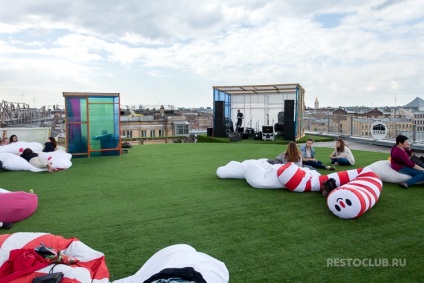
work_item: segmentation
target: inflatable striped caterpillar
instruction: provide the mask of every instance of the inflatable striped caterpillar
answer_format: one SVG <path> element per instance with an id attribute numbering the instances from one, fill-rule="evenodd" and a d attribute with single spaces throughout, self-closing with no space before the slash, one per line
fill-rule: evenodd
<path id="1" fill-rule="evenodd" d="M 362 170 L 361 168 L 344 171 L 336 172 L 327 175 L 315 176 L 309 173 L 309 169 L 301 168 L 295 164 L 291 162 L 283 165 L 277 170 L 278 179 L 282 185 L 291 191 L 297 192 L 320 191 L 322 182 L 327 181 L 330 177 L 336 180 L 337 187 L 345 184 L 355 179 L 359 174 Z"/>
<path id="2" fill-rule="evenodd" d="M 326 175 L 315 177 L 306 170 L 290 162 L 281 166 L 277 171 L 278 179 L 282 185 L 291 191 L 300 192 L 317 191 L 321 191 L 321 184 L 332 177 L 336 182 L 337 188 L 330 193 L 327 198 L 327 204 L 330 210 L 338 217 L 346 219 L 356 218 L 360 216 L 372 207 L 377 201 L 380 195 L 382 188 L 382 182 L 375 173 L 368 168 L 361 168 L 344 171 L 336 172 Z"/>
<path id="3" fill-rule="evenodd" d="M 378 200 L 382 190 L 382 182 L 375 173 L 368 168 L 364 168 L 360 174 L 356 178 L 356 179 L 341 186 L 331 192 L 330 193 L 327 198 L 327 205 L 332 212 L 338 217 L 346 219 L 350 219 L 359 217 L 374 206 Z"/>

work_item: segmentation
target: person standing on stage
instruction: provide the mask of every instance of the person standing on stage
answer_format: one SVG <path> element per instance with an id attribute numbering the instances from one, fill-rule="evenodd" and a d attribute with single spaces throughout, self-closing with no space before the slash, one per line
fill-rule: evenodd
<path id="1" fill-rule="evenodd" d="M 241 110 L 239 108 L 237 111 L 237 120 L 236 127 L 236 131 L 237 133 L 239 129 L 242 125 L 243 113 L 239 111 Z"/>

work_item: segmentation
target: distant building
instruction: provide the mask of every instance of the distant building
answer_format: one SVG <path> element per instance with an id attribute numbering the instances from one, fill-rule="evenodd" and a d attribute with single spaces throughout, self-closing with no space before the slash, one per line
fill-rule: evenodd
<path id="1" fill-rule="evenodd" d="M 407 108 L 419 111 L 424 111 L 424 100 L 418 97 L 417 96 L 414 100 L 404 106 L 403 108 Z"/>
<path id="2" fill-rule="evenodd" d="M 314 108 L 317 109 L 319 109 L 319 102 L 317 96 L 314 103 Z"/>
<path id="3" fill-rule="evenodd" d="M 185 115 L 178 114 L 173 110 L 165 110 L 162 105 L 158 112 L 152 114 L 149 111 L 149 115 L 138 114 L 137 116 L 133 115 L 121 116 L 121 124 L 122 136 L 130 138 L 143 138 L 164 137 L 187 136 L 190 130 L 190 125 Z"/>

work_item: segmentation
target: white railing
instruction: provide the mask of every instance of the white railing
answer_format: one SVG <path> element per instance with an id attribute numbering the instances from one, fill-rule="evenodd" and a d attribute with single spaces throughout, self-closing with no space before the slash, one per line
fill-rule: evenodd
<path id="1" fill-rule="evenodd" d="M 416 125 L 417 122 L 407 118 L 374 118 L 360 117 L 349 115 L 336 115 L 327 113 L 325 114 L 304 114 L 304 129 L 308 132 L 327 133 L 333 135 L 357 137 L 373 139 L 378 131 L 375 127 L 376 124 L 382 124 L 385 126 L 382 135 L 379 139 L 395 140 L 397 135 L 401 134 L 407 136 L 411 142 L 424 144 L 424 125 Z"/>

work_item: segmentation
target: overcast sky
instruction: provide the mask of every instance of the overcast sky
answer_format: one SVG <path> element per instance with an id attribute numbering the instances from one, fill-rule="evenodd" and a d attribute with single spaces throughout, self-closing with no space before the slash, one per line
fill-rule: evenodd
<path id="1" fill-rule="evenodd" d="M 194 107 L 213 106 L 212 86 L 298 83 L 304 87 L 306 105 L 312 107 L 316 97 L 321 106 L 390 106 L 407 104 L 416 97 L 424 98 L 424 0 L 210 0 L 129 0 L 123 1 L 101 0 L 75 0 L 71 1 L 55 0 L 0 0 L 0 101 L 24 102 L 36 107 L 55 104 L 64 105 L 63 92 L 120 92 L 122 105 L 168 105 Z"/>

